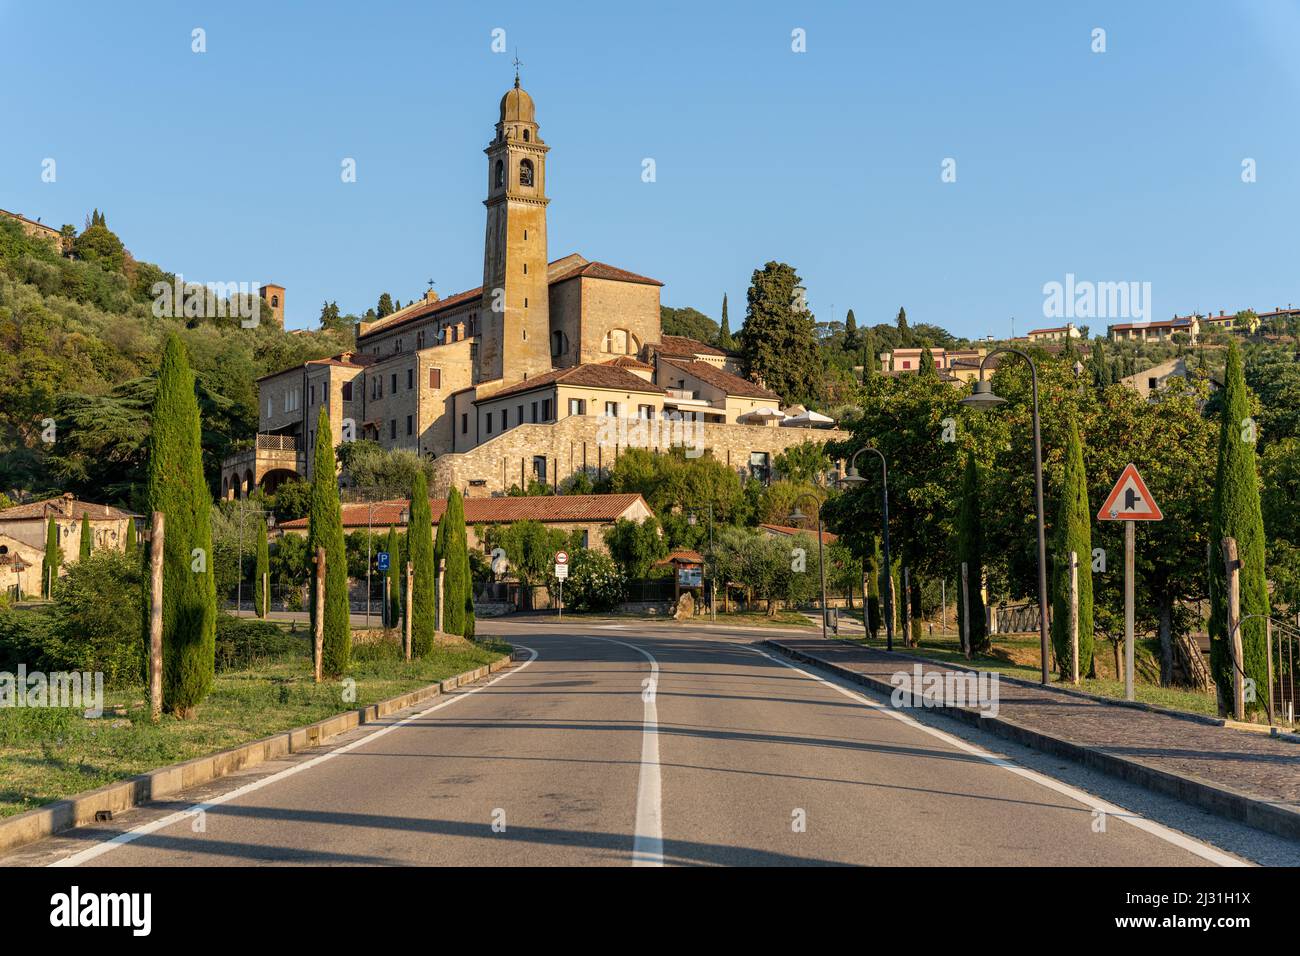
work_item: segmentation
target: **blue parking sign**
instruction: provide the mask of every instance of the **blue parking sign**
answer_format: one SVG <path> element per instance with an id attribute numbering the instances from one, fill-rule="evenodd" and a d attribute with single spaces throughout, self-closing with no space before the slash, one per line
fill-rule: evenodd
<path id="1" fill-rule="evenodd" d="M 377 552 L 377 569 L 380 571 L 387 571 L 389 568 L 389 554 L 386 552 Z"/>

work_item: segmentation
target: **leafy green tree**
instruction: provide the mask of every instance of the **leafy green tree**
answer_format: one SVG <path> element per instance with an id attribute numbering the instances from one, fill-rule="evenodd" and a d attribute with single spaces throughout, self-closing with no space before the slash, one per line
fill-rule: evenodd
<path id="1" fill-rule="evenodd" d="M 302 480 L 292 479 L 284 482 L 279 485 L 272 499 L 271 507 L 277 520 L 281 522 L 307 517 L 310 513 L 311 505 L 311 483 Z"/>
<path id="2" fill-rule="evenodd" d="M 1078 615 L 1078 659 L 1080 675 L 1086 677 L 1092 673 L 1093 638 L 1091 512 L 1088 499 L 1088 485 L 1077 422 L 1071 414 L 1068 421 L 1068 439 L 1065 452 L 1064 482 L 1060 489 L 1058 509 L 1053 530 L 1051 599 L 1052 603 L 1051 635 L 1061 678 L 1068 681 L 1071 669 L 1070 630 L 1070 552 L 1077 555 Z"/>
<path id="3" fill-rule="evenodd" d="M 1210 619 L 1211 661 L 1221 712 L 1231 712 L 1234 681 L 1230 636 L 1227 626 L 1227 578 L 1220 544 L 1227 536 L 1236 539 L 1239 561 L 1242 667 L 1246 679 L 1254 682 L 1254 700 L 1246 702 L 1249 710 L 1259 709 L 1267 699 L 1266 619 L 1269 613 L 1268 587 L 1265 572 L 1265 542 L 1254 444 L 1256 427 L 1250 413 L 1250 398 L 1244 378 L 1240 351 L 1235 342 L 1229 343 L 1221 408 L 1218 460 L 1211 513 L 1211 612 Z"/>
<path id="4" fill-rule="evenodd" d="M 763 269 L 755 270 L 748 295 L 748 308 L 744 327 L 741 333 L 741 363 L 745 374 L 776 392 L 788 403 L 816 404 L 823 396 L 826 362 L 818 347 L 812 314 L 803 302 L 799 291 L 801 280 L 791 265 L 769 261 Z"/>
<path id="5" fill-rule="evenodd" d="M 60 567 L 62 560 L 62 551 L 59 544 L 59 531 L 54 517 L 49 517 L 47 524 L 47 529 L 45 549 L 42 564 L 42 593 L 48 600 L 53 598 L 54 583 L 58 580 Z"/>
<path id="6" fill-rule="evenodd" d="M 209 490 L 203 474 L 199 409 L 195 394 L 195 382 L 184 345 L 174 333 L 166 341 L 151 418 L 152 425 L 148 446 L 148 473 L 146 513 L 161 511 L 165 517 L 163 572 L 163 707 L 180 718 L 190 718 L 211 688 L 214 673 L 216 604 Z"/>
<path id="7" fill-rule="evenodd" d="M 423 472 L 417 472 L 412 483 L 408 539 L 408 552 L 413 572 L 411 593 L 407 595 L 412 633 L 412 654 L 423 658 L 433 649 L 436 631 L 436 619 L 434 603 L 437 561 L 427 485 Z M 440 540 L 443 533 L 441 523 L 438 531 Z M 448 624 L 444 616 L 444 630 Z"/>
<path id="8" fill-rule="evenodd" d="M 630 580 L 637 580 L 646 578 L 655 562 L 667 556 L 668 546 L 661 535 L 658 521 L 653 517 L 647 517 L 639 523 L 627 518 L 619 518 L 613 526 L 604 530 L 604 540 L 611 556 Z"/>
<path id="9" fill-rule="evenodd" d="M 957 532 L 955 577 L 957 584 L 956 604 L 959 631 L 968 633 L 971 650 L 976 653 L 986 652 L 989 647 L 986 616 L 981 588 L 984 575 L 983 542 L 983 523 L 979 469 L 973 453 L 967 453 L 963 472 L 960 502 L 957 520 Z M 967 586 L 965 599 L 961 591 L 961 567 L 965 562 Z M 969 607 L 969 623 L 965 618 Z"/>
<path id="10" fill-rule="evenodd" d="M 89 558 L 93 549 L 93 534 L 90 524 L 88 514 L 83 514 L 80 530 L 79 555 L 79 560 L 85 560 Z"/>
<path id="11" fill-rule="evenodd" d="M 490 550 L 500 548 L 505 552 L 511 570 L 519 583 L 529 586 L 552 583 L 555 553 L 560 550 L 576 550 L 580 543 L 580 535 L 574 537 L 535 521 L 517 521 L 502 525 L 495 525 L 486 529 L 483 540 Z"/>
<path id="12" fill-rule="evenodd" d="M 388 583 L 388 604 L 386 610 L 387 627 L 395 627 L 401 619 L 401 597 L 402 567 L 401 539 L 395 527 L 390 526 L 385 549 L 389 556 L 389 566 L 386 576 Z"/>
<path id="13" fill-rule="evenodd" d="M 719 327 L 711 318 L 696 309 L 688 307 L 675 309 L 667 306 L 660 306 L 662 334 L 684 336 L 707 344 L 715 342 L 719 335 Z"/>
<path id="14" fill-rule="evenodd" d="M 126 251 L 120 239 L 102 223 L 93 225 L 81 233 L 73 242 L 74 254 L 83 261 L 98 265 L 107 270 L 119 273 L 124 270 L 126 263 Z"/>
<path id="15" fill-rule="evenodd" d="M 576 610 L 607 611 L 616 607 L 623 599 L 625 588 L 625 580 L 614 560 L 604 553 L 594 549 L 582 548 L 574 552 L 570 562 L 570 573 L 565 585 L 564 595 L 566 607 Z"/>
<path id="16" fill-rule="evenodd" d="M 144 667 L 145 644 L 139 640 L 143 568 L 138 562 L 114 550 L 103 549 L 70 567 L 60 586 L 52 612 L 51 643 L 44 648 L 57 660 L 58 669 L 73 669 L 81 671 L 102 671 L 110 688 L 136 684 Z"/>
<path id="17" fill-rule="evenodd" d="M 445 511 L 439 523 L 435 551 L 438 560 L 445 561 L 443 622 L 446 633 L 472 637 L 474 632 L 474 616 L 472 586 L 468 554 L 467 537 L 462 496 L 457 488 L 452 488 L 449 494 Z"/>
<path id="18" fill-rule="evenodd" d="M 315 445 L 313 453 L 312 498 L 309 519 L 308 547 L 309 555 L 316 556 L 318 548 L 324 547 L 326 564 L 323 618 L 322 675 L 336 678 L 345 673 L 350 663 L 351 643 L 350 610 L 346 548 L 342 526 L 332 431 L 325 406 L 321 406 L 318 416 Z M 311 589 L 313 619 L 315 614 L 316 588 Z"/>
<path id="19" fill-rule="evenodd" d="M 258 521 L 258 531 L 254 575 L 254 603 L 256 614 L 263 618 L 267 617 L 266 609 L 269 605 L 269 596 L 264 582 L 269 581 L 269 570 L 270 562 L 267 529 L 265 521 Z"/>
<path id="20" fill-rule="evenodd" d="M 826 453 L 826 442 L 803 441 L 796 445 L 790 446 L 776 456 L 773 463 L 778 474 L 789 481 L 809 483 L 819 483 L 825 480 L 825 476 L 831 467 L 831 459 Z"/>

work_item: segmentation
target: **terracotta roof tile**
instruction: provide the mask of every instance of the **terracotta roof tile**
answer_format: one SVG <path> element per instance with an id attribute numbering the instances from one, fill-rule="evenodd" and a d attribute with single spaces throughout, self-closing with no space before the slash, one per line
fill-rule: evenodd
<path id="1" fill-rule="evenodd" d="M 637 502 L 645 503 L 638 493 L 567 495 L 471 498 L 464 499 L 466 524 L 486 523 L 505 523 L 523 520 L 534 520 L 542 522 L 612 522 L 622 516 Z M 410 504 L 405 498 L 372 503 L 345 502 L 341 507 L 344 528 L 397 526 L 404 526 L 400 515 Z M 277 523 L 278 529 L 303 530 L 309 527 L 308 517 Z M 446 499 L 430 499 L 431 517 L 436 524 L 446 509 Z"/>
<path id="2" fill-rule="evenodd" d="M 502 397 L 560 384 L 659 394 L 665 394 L 663 389 L 620 367 L 606 363 L 598 364 L 585 364 L 550 371 L 475 400 L 475 404 L 493 400 Z"/>
<path id="3" fill-rule="evenodd" d="M 0 511 L 0 521 L 44 518 L 50 516 L 80 519 L 87 515 L 92 520 L 110 520 L 131 517 L 132 513 L 111 506 L 78 500 L 67 496 L 63 496 L 16 505 Z"/>
<path id="4" fill-rule="evenodd" d="M 687 362 L 665 357 L 664 362 L 676 368 L 680 369 L 713 386 L 723 390 L 729 395 L 767 399 L 780 401 L 776 393 L 757 384 L 704 362 L 696 361 Z"/>
<path id="5" fill-rule="evenodd" d="M 690 337 L 665 334 L 661 336 L 657 349 L 662 354 L 669 356 L 684 356 L 691 357 L 702 354 L 717 356 L 724 356 L 728 354 L 723 350 Z"/>

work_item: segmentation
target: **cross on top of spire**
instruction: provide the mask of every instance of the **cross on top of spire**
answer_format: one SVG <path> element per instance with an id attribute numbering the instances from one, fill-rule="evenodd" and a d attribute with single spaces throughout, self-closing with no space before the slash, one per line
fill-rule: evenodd
<path id="1" fill-rule="evenodd" d="M 517 47 L 513 64 L 515 67 L 516 76 L 514 85 L 516 89 L 520 88 L 520 75 L 519 68 L 522 64 L 522 62 L 518 57 Z"/>

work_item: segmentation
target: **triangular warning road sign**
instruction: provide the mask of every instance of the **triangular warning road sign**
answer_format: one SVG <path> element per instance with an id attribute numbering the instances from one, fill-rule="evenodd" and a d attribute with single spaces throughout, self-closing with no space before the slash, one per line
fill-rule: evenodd
<path id="1" fill-rule="evenodd" d="M 1130 463 L 1125 468 L 1097 515 L 1098 520 L 1121 521 L 1135 520 L 1158 521 L 1163 519 L 1163 514 L 1154 501 L 1142 478 L 1134 465 Z"/>

